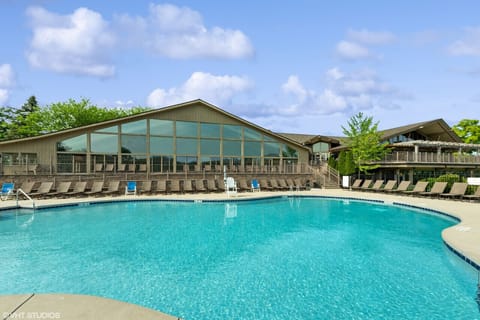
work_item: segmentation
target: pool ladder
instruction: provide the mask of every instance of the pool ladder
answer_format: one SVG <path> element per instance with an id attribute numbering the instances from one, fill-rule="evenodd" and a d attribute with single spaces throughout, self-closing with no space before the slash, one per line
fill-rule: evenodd
<path id="1" fill-rule="evenodd" d="M 19 203 L 19 194 L 23 194 L 26 198 L 32 202 L 32 208 L 35 212 L 36 207 L 35 205 L 35 201 L 26 193 L 21 189 L 19 188 L 16 193 L 16 204 L 17 208 L 19 206 L 18 201 Z"/>

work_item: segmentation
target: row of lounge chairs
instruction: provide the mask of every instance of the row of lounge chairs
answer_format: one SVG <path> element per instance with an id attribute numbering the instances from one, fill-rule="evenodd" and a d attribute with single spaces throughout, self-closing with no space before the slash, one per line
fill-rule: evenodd
<path id="1" fill-rule="evenodd" d="M 410 181 L 403 181 L 395 188 L 397 185 L 396 180 L 389 180 L 384 184 L 383 180 L 376 180 L 373 184 L 371 179 L 362 180 L 357 178 L 352 185 L 352 190 L 365 191 L 370 191 L 392 193 L 396 193 L 406 195 L 412 195 L 436 197 L 447 198 L 451 199 L 460 198 L 471 200 L 480 200 L 480 187 L 477 188 L 474 194 L 468 195 L 465 194 L 468 187 L 468 183 L 459 182 L 455 182 L 448 193 L 444 193 L 448 183 L 436 181 L 428 192 L 427 189 L 429 182 L 425 181 L 418 181 L 412 190 Z"/>
<path id="2" fill-rule="evenodd" d="M 107 183 L 103 181 L 93 181 L 88 189 L 86 181 L 73 182 L 69 181 L 59 182 L 55 189 L 52 181 L 41 182 L 38 187 L 34 189 L 35 182 L 25 182 L 19 187 L 23 192 L 33 198 L 63 197 L 86 196 L 109 195 L 118 195 L 123 194 L 123 190 L 120 186 L 121 182 L 118 180 L 112 180 Z M 169 180 L 160 180 L 154 181 L 150 180 L 138 182 L 138 186 L 136 181 L 128 181 L 125 186 L 125 195 L 169 193 L 217 192 L 226 192 L 223 180 L 206 179 L 184 180 L 174 179 Z M 246 179 L 240 179 L 235 182 L 235 187 L 239 192 L 244 191 L 256 191 L 265 190 L 269 191 L 280 190 L 303 190 L 307 188 L 299 179 L 253 179 L 248 184 Z M 12 197 L 15 191 L 13 183 L 4 183 L 2 187 L 2 201 Z"/>

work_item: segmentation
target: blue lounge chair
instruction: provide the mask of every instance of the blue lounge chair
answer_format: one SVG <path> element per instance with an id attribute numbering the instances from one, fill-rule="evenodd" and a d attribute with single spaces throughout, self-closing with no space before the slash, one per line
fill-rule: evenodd
<path id="1" fill-rule="evenodd" d="M 10 197 L 13 197 L 14 189 L 14 183 L 8 182 L 8 183 L 6 182 L 2 184 L 1 194 L 0 197 L 2 201 L 5 200 L 6 200 Z"/>
<path id="2" fill-rule="evenodd" d="M 125 195 L 136 195 L 137 189 L 136 181 L 128 181 L 126 186 L 125 189 Z"/>
<path id="3" fill-rule="evenodd" d="M 251 184 L 252 192 L 256 191 L 260 191 L 260 185 L 257 179 L 252 179 Z"/>

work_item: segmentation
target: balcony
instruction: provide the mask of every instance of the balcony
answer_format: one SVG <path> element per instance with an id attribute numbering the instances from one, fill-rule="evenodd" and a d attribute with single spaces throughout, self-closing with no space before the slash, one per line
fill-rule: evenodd
<path id="1" fill-rule="evenodd" d="M 423 164 L 436 165 L 469 166 L 476 166 L 480 165 L 480 155 L 476 155 L 461 153 L 449 153 L 427 152 L 403 151 L 394 151 L 376 163 L 383 165 L 395 164 L 400 165 Z"/>

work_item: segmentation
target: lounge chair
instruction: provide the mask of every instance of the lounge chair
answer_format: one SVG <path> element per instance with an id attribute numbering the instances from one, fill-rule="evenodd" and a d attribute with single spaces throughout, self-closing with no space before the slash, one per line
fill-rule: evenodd
<path id="1" fill-rule="evenodd" d="M 126 169 L 126 164 L 118 164 L 117 171 L 118 172 L 124 172 Z"/>
<path id="2" fill-rule="evenodd" d="M 404 180 L 403 182 L 402 180 L 396 189 L 388 190 L 384 190 L 385 192 L 392 193 L 397 193 L 407 191 L 411 184 L 411 182 L 409 181 Z"/>
<path id="3" fill-rule="evenodd" d="M 361 185 L 363 180 L 361 179 L 356 179 L 352 185 L 351 188 L 354 189 L 358 189 Z"/>
<path id="4" fill-rule="evenodd" d="M 192 182 L 191 180 L 184 180 L 183 183 L 183 191 L 186 192 L 192 192 L 194 191 L 193 187 Z"/>
<path id="5" fill-rule="evenodd" d="M 113 180 L 109 182 L 107 190 L 103 191 L 102 190 L 102 194 L 114 194 L 119 193 L 119 189 L 120 181 L 117 180 Z"/>
<path id="6" fill-rule="evenodd" d="M 294 180 L 295 186 L 297 190 L 306 190 L 307 188 L 306 184 L 302 183 L 302 181 L 298 178 Z"/>
<path id="7" fill-rule="evenodd" d="M 67 193 L 70 189 L 72 182 L 68 181 L 64 182 L 60 182 L 58 186 L 54 192 L 51 192 L 46 195 L 50 196 L 61 196 Z"/>
<path id="8" fill-rule="evenodd" d="M 128 181 L 125 187 L 125 195 L 136 195 L 137 193 L 137 185 L 136 181 Z"/>
<path id="9" fill-rule="evenodd" d="M 217 182 L 218 190 L 223 192 L 226 191 L 225 185 L 225 181 L 221 180 L 217 181 L 215 182 Z"/>
<path id="10" fill-rule="evenodd" d="M 180 180 L 174 179 L 172 180 L 170 180 L 170 192 L 181 192 L 180 184 Z"/>
<path id="11" fill-rule="evenodd" d="M 230 194 L 232 194 L 236 196 L 237 194 L 237 186 L 235 181 L 233 177 L 227 177 L 226 182 L 226 186 L 225 186 L 227 195 L 229 198 Z"/>
<path id="12" fill-rule="evenodd" d="M 95 172 L 101 172 L 103 168 L 103 164 L 101 163 L 97 164 L 95 164 L 94 169 Z"/>
<path id="13" fill-rule="evenodd" d="M 470 195 L 465 195 L 464 194 L 463 199 L 472 200 L 480 200 L 480 186 L 477 186 L 477 188 L 474 194 Z"/>
<path id="14" fill-rule="evenodd" d="M 260 188 L 264 190 L 270 190 L 270 191 L 274 189 L 269 185 L 267 180 L 265 179 L 260 179 L 259 182 Z"/>
<path id="15" fill-rule="evenodd" d="M 36 192 L 30 194 L 31 197 L 36 196 L 44 196 L 51 192 L 51 190 L 53 186 L 53 182 L 42 182 Z"/>
<path id="16" fill-rule="evenodd" d="M 388 192 L 393 190 L 393 189 L 396 185 L 396 180 L 388 180 L 384 187 L 375 191 L 384 192 Z"/>
<path id="17" fill-rule="evenodd" d="M 271 186 L 273 190 L 282 190 L 282 189 L 278 183 L 276 179 L 270 179 L 269 181 Z"/>
<path id="18" fill-rule="evenodd" d="M 287 185 L 286 180 L 284 179 L 278 179 L 279 186 L 283 189 L 285 190 L 289 190 L 292 191 L 293 189 Z"/>
<path id="19" fill-rule="evenodd" d="M 419 195 L 424 196 L 438 196 L 445 191 L 446 185 L 447 187 L 447 182 L 442 182 L 436 181 L 438 182 L 435 182 L 431 190 L 427 192 L 420 192 Z"/>
<path id="20" fill-rule="evenodd" d="M 366 179 L 359 188 L 355 189 L 358 190 L 364 190 L 369 189 L 370 185 L 372 184 L 372 180 L 370 179 Z"/>
<path id="21" fill-rule="evenodd" d="M 139 168 L 138 171 L 141 172 L 146 172 L 147 170 L 147 165 L 145 164 L 139 164 Z"/>
<path id="22" fill-rule="evenodd" d="M 218 191 L 218 188 L 217 187 L 214 179 L 208 179 L 207 182 L 207 189 L 208 191 L 212 191 L 213 192 Z"/>
<path id="23" fill-rule="evenodd" d="M 12 182 L 4 182 L 2 185 L 1 193 L 0 197 L 2 201 L 7 200 L 14 195 L 14 183 Z"/>
<path id="24" fill-rule="evenodd" d="M 83 194 L 85 191 L 87 183 L 86 181 L 78 181 L 74 186 L 73 191 L 64 193 L 63 195 L 67 196 L 78 195 Z"/>
<path id="25" fill-rule="evenodd" d="M 130 172 L 135 172 L 136 170 L 136 165 L 134 164 L 128 164 L 127 167 L 127 171 Z"/>
<path id="26" fill-rule="evenodd" d="M 381 188 L 383 184 L 383 180 L 376 180 L 372 187 L 371 188 L 363 189 L 361 190 L 372 191 L 379 191 Z"/>
<path id="27" fill-rule="evenodd" d="M 450 198 L 459 198 L 463 197 L 467 189 L 468 185 L 467 183 L 455 182 L 452 186 L 452 187 L 449 193 L 444 193 L 440 194 L 441 197 Z"/>
<path id="28" fill-rule="evenodd" d="M 251 190 L 251 186 L 249 186 L 249 185 L 245 179 L 239 179 L 237 185 L 237 191 L 247 191 Z"/>
<path id="29" fill-rule="evenodd" d="M 103 181 L 94 181 L 90 190 L 83 193 L 83 194 L 88 196 L 93 195 L 95 195 L 101 193 L 103 189 L 104 183 Z"/>
<path id="30" fill-rule="evenodd" d="M 150 180 L 146 180 L 148 181 L 142 181 L 141 185 L 140 183 L 140 187 L 137 191 L 139 194 L 150 193 L 152 192 L 152 181 Z"/>
<path id="31" fill-rule="evenodd" d="M 23 192 L 27 193 L 27 194 L 32 192 L 33 187 L 35 184 L 35 182 L 31 181 L 27 181 L 22 183 L 19 189 L 22 189 Z"/>
<path id="32" fill-rule="evenodd" d="M 110 163 L 111 164 L 106 164 L 105 168 L 105 172 L 113 172 L 114 170 L 114 164 Z"/>
<path id="33" fill-rule="evenodd" d="M 285 179 L 285 181 L 287 185 L 291 191 L 296 190 L 296 187 L 292 179 Z"/>
<path id="34" fill-rule="evenodd" d="M 256 179 L 252 179 L 251 182 L 251 191 L 253 192 L 257 191 L 261 191 L 261 187 L 257 180 Z"/>
<path id="35" fill-rule="evenodd" d="M 428 185 L 428 182 L 426 181 L 418 181 L 415 186 L 413 190 L 409 191 L 404 191 L 401 193 L 409 195 L 413 194 L 417 194 L 421 192 L 425 192 L 426 189 Z"/>
<path id="36" fill-rule="evenodd" d="M 196 180 L 195 181 L 195 190 L 198 192 L 205 192 L 208 190 L 205 188 L 204 181 L 203 179 L 198 179 Z"/>
<path id="37" fill-rule="evenodd" d="M 167 181 L 165 180 L 158 180 L 156 184 L 156 189 L 153 191 L 156 192 L 167 193 Z"/>

